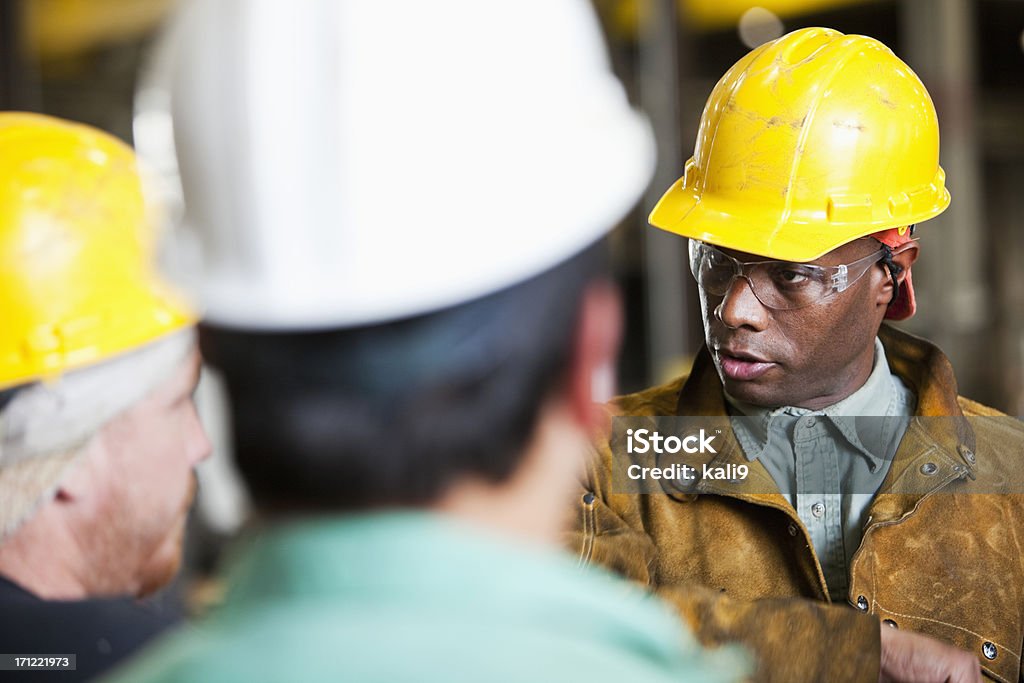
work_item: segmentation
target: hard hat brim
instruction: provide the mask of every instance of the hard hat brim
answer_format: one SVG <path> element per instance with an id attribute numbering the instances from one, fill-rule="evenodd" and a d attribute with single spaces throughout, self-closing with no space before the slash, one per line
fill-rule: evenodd
<path id="1" fill-rule="evenodd" d="M 766 258 L 796 262 L 812 261 L 849 242 L 886 229 L 921 223 L 942 213 L 950 205 L 951 195 L 943 186 L 926 202 L 919 202 L 911 213 L 888 218 L 842 224 L 830 220 L 824 206 L 819 216 L 780 216 L 776 207 L 760 208 L 755 204 L 724 200 L 686 186 L 682 177 L 668 189 L 650 213 L 648 220 L 652 226 L 680 236 Z"/>
<path id="2" fill-rule="evenodd" d="M 11 365 L 0 372 L 0 390 L 38 381 L 51 381 L 67 372 L 93 365 L 140 348 L 197 323 L 197 318 L 174 289 L 158 281 L 131 292 L 121 292 L 118 308 L 109 308 L 109 315 L 90 321 L 96 324 L 84 324 L 80 321 L 70 321 L 65 325 L 50 328 L 51 335 L 38 341 L 46 348 L 28 349 L 19 363 Z"/>

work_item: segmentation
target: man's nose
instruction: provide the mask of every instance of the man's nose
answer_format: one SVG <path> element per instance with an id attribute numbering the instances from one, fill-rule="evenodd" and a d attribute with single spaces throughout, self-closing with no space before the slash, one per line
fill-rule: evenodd
<path id="1" fill-rule="evenodd" d="M 188 441 L 188 445 L 191 463 L 194 466 L 206 459 L 212 454 L 213 446 L 198 413 L 193 403 L 189 418 L 189 424 L 187 428 L 189 436 Z"/>
<path id="2" fill-rule="evenodd" d="M 745 276 L 737 276 L 732 281 L 729 288 L 715 312 L 720 321 L 731 329 L 746 327 L 759 331 L 767 327 L 769 320 L 768 310 L 754 294 L 750 281 Z"/>

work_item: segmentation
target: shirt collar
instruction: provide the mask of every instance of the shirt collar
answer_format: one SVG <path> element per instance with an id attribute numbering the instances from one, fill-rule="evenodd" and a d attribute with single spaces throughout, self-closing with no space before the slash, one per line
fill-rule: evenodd
<path id="1" fill-rule="evenodd" d="M 733 412 L 742 419 L 733 419 L 734 430 L 749 462 L 758 459 L 765 452 L 776 433 L 786 434 L 785 426 L 800 417 L 811 415 L 827 417 L 855 450 L 866 457 L 874 470 L 889 454 L 888 429 L 878 429 L 881 420 L 861 420 L 849 418 L 865 417 L 878 418 L 893 417 L 898 395 L 881 341 L 876 336 L 873 369 L 867 380 L 857 391 L 836 403 L 819 410 L 790 406 L 771 408 L 758 406 L 738 400 L 725 392 L 725 397 Z"/>

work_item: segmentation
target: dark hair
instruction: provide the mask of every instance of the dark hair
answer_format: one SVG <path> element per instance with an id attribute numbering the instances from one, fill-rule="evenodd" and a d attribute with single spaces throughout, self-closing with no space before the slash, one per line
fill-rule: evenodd
<path id="1" fill-rule="evenodd" d="M 295 333 L 269 333 L 202 325 L 199 338 L 205 359 L 225 375 L 231 407 L 235 458 L 258 506 L 291 509 L 355 509 L 385 506 L 414 506 L 432 503 L 455 481 L 469 474 L 497 484 L 515 473 L 543 402 L 561 384 L 571 348 L 582 295 L 587 284 L 606 273 L 605 246 L 601 243 L 529 280 L 471 302 L 421 316 L 361 328 Z"/>

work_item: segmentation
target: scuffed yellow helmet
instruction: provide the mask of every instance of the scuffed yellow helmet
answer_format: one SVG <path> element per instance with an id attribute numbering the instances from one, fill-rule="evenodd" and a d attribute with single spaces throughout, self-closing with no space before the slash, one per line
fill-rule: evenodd
<path id="1" fill-rule="evenodd" d="M 797 30 L 750 52 L 727 72 L 713 90 L 703 113 L 693 158 L 685 164 L 685 176 L 671 186 L 649 216 L 651 225 L 686 237 L 773 259 L 808 262 L 850 241 L 886 229 L 918 223 L 940 214 L 951 202 L 939 160 L 939 130 L 934 105 L 919 78 L 890 49 L 875 39 L 819 28 Z"/>
<path id="2" fill-rule="evenodd" d="M 193 315 L 154 271 L 155 227 L 146 209 L 132 149 L 112 136 L 90 127 L 36 114 L 0 112 L 0 357 L 0 388 L 53 377 L 72 369 L 96 363 L 138 347 L 194 322 Z"/>

